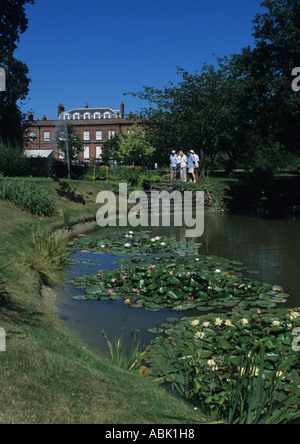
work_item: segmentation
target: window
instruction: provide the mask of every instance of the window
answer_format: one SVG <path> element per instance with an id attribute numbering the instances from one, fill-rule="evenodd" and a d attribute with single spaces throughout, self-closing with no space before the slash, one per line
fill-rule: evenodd
<path id="1" fill-rule="evenodd" d="M 36 140 L 37 136 L 36 135 L 36 131 L 31 131 L 30 134 L 30 141 L 33 142 Z"/>
<path id="2" fill-rule="evenodd" d="M 96 131 L 96 140 L 98 141 L 102 141 L 102 131 Z"/>
<path id="3" fill-rule="evenodd" d="M 89 160 L 90 156 L 90 149 L 87 145 L 85 148 L 84 146 L 84 160 Z"/>
<path id="4" fill-rule="evenodd" d="M 94 119 L 101 119 L 101 113 L 100 112 L 96 112 L 94 115 Z"/>
<path id="5" fill-rule="evenodd" d="M 111 130 L 110 130 L 108 134 L 108 139 L 110 140 L 115 137 L 115 131 Z"/>
<path id="6" fill-rule="evenodd" d="M 97 146 L 96 149 L 96 158 L 97 160 L 101 160 L 102 158 L 102 148 L 101 146 Z"/>
<path id="7" fill-rule="evenodd" d="M 111 118 L 111 114 L 109 112 L 105 112 L 107 113 L 104 113 L 104 118 L 106 119 L 110 119 Z"/>
<path id="8" fill-rule="evenodd" d="M 84 119 L 87 120 L 91 119 L 91 114 L 89 113 L 85 113 L 84 115 Z"/>
<path id="9" fill-rule="evenodd" d="M 50 141 L 50 131 L 44 131 L 44 141 Z"/>
<path id="10" fill-rule="evenodd" d="M 80 113 L 74 113 L 73 116 L 73 120 L 80 120 Z"/>
<path id="11" fill-rule="evenodd" d="M 66 113 L 63 115 L 63 120 L 70 120 L 71 117 L 70 114 Z"/>
<path id="12" fill-rule="evenodd" d="M 84 141 L 89 141 L 90 139 L 90 131 L 84 131 L 83 137 Z"/>

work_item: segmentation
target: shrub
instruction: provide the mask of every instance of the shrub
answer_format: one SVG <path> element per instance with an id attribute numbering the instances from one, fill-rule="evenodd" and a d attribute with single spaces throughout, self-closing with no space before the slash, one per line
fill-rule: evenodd
<path id="1" fill-rule="evenodd" d="M 21 146 L 17 145 L 12 145 L 11 143 L 0 138 L 0 172 L 5 176 L 23 176 L 27 174 L 29 169 L 29 159 L 25 155 Z"/>

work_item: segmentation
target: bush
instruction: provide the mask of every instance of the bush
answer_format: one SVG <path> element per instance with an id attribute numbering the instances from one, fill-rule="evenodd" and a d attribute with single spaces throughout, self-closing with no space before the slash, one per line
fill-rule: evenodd
<path id="1" fill-rule="evenodd" d="M 53 201 L 49 198 L 48 194 L 42 189 L 33 184 L 27 183 L 23 181 L 14 181 L 2 179 L 0 182 L 0 199 L 4 200 L 8 200 L 12 202 L 23 209 L 30 212 L 32 214 L 43 217 L 44 216 L 50 217 L 54 211 L 54 205 Z"/>
<path id="2" fill-rule="evenodd" d="M 28 173 L 29 169 L 29 159 L 24 155 L 23 148 L 19 145 L 14 145 L 7 141 L 5 141 L 0 137 L 0 172 L 5 176 L 24 176 Z"/>

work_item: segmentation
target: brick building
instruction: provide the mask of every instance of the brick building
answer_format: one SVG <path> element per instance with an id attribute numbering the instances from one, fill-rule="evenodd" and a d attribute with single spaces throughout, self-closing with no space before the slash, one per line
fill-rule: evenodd
<path id="1" fill-rule="evenodd" d="M 48 120 L 44 115 L 42 120 L 34 120 L 32 113 L 29 114 L 28 121 L 28 126 L 25 136 L 25 150 L 28 155 L 34 157 L 46 157 L 53 156 L 58 159 L 60 155 L 55 143 L 58 129 L 62 127 L 64 121 L 72 123 L 74 127 L 83 141 L 84 150 L 79 157 L 79 161 L 90 161 L 101 160 L 102 151 L 104 142 L 130 129 L 134 125 L 134 120 L 129 118 L 125 118 L 124 104 L 122 101 L 120 110 L 114 110 L 110 107 L 90 108 L 87 103 L 84 108 L 77 108 L 66 112 L 64 105 L 59 104 L 57 120 Z"/>

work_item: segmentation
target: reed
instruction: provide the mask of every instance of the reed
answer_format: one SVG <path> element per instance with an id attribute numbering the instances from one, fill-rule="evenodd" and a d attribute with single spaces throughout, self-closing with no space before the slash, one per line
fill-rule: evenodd
<path id="1" fill-rule="evenodd" d="M 68 239 L 63 239 L 60 235 L 48 233 L 46 230 L 40 228 L 40 226 L 36 226 L 32 228 L 31 240 L 33 248 L 32 253 L 25 256 L 23 256 L 24 264 L 27 268 L 31 268 L 39 273 L 43 282 L 48 285 L 62 285 L 64 281 L 62 274 L 63 270 L 69 261 L 71 253 L 68 248 Z"/>

